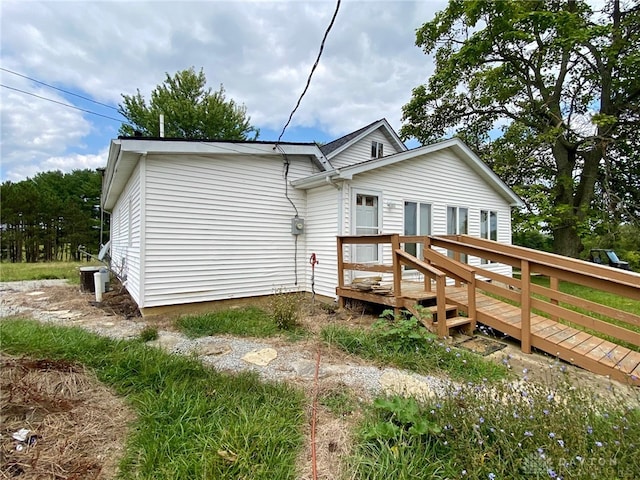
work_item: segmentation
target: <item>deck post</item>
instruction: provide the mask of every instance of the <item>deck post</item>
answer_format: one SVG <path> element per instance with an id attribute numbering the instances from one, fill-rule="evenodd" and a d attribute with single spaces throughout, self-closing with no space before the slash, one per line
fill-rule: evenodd
<path id="1" fill-rule="evenodd" d="M 431 248 L 431 240 L 429 236 L 425 236 L 423 244 L 423 258 L 426 263 L 430 265 L 431 261 L 427 259 L 427 255 L 425 254 L 426 250 Z M 424 288 L 426 292 L 432 292 L 432 279 L 428 275 L 424 274 Z"/>
<path id="2" fill-rule="evenodd" d="M 397 317 L 400 313 L 400 308 L 402 304 L 401 296 L 402 297 L 401 287 L 402 281 L 402 269 L 401 264 L 396 253 L 396 250 L 400 249 L 400 245 L 399 234 L 391 234 L 391 246 L 393 265 L 393 287 L 395 304 L 394 313 Z"/>
<path id="3" fill-rule="evenodd" d="M 445 290 L 446 286 L 446 276 L 442 275 L 438 275 L 436 278 L 436 301 L 438 322 L 437 323 L 437 335 L 442 338 L 447 337 L 449 333 L 446 317 L 446 294 Z"/>
<path id="4" fill-rule="evenodd" d="M 559 281 L 558 277 L 552 276 L 549 277 L 550 283 L 550 287 L 553 291 L 558 292 L 559 290 Z M 554 305 L 559 305 L 559 302 L 557 298 L 552 298 L 551 300 L 550 298 L 550 303 Z M 560 320 L 559 319 L 557 315 L 551 315 L 551 319 L 556 321 Z"/>
<path id="5" fill-rule="evenodd" d="M 474 272 L 471 280 L 467 285 L 468 291 L 467 295 L 468 303 L 468 316 L 471 320 L 470 324 L 466 328 L 466 334 L 472 335 L 475 330 L 476 326 L 476 316 L 477 318 L 476 309 L 476 278 Z"/>
<path id="6" fill-rule="evenodd" d="M 521 343 L 521 351 L 524 353 L 531 353 L 531 301 L 530 268 L 529 260 L 521 260 Z"/>
<path id="7" fill-rule="evenodd" d="M 343 248 L 344 242 L 342 237 L 338 235 L 337 240 L 337 255 L 338 285 L 339 289 L 344 287 L 344 269 Z M 338 307 L 342 309 L 345 305 L 344 297 L 338 295 Z"/>

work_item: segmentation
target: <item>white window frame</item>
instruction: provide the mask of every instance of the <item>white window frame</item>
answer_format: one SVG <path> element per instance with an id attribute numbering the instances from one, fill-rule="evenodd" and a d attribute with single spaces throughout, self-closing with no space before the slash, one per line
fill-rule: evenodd
<path id="1" fill-rule="evenodd" d="M 379 158 L 383 157 L 383 151 L 384 143 L 373 140 L 371 144 L 371 157 L 372 159 Z"/>
<path id="2" fill-rule="evenodd" d="M 498 241 L 498 212 L 494 210 L 480 210 L 480 237 L 484 239 Z M 481 264 L 488 264 L 493 262 L 484 258 L 481 259 Z M 491 227 L 495 225 L 495 229 Z"/>
<path id="3" fill-rule="evenodd" d="M 383 197 L 383 192 L 378 190 L 358 189 L 352 189 L 350 217 L 350 229 L 352 235 L 357 235 L 356 215 L 357 199 L 359 195 L 374 196 L 378 198 L 378 234 L 382 233 L 383 211 L 382 205 Z M 373 263 L 380 263 L 383 257 L 382 244 L 378 244 L 377 253 L 377 260 Z M 358 245 L 352 245 L 351 250 L 351 260 L 356 258 L 355 250 Z M 353 275 L 358 272 L 352 272 Z"/>
<path id="4" fill-rule="evenodd" d="M 469 230 L 469 208 L 460 206 L 447 205 L 446 210 L 446 215 L 447 235 L 451 235 L 468 234 Z M 462 232 L 460 226 L 460 211 L 465 209 L 466 213 L 466 231 Z M 449 228 L 451 224 L 450 219 L 450 211 L 455 211 L 455 216 L 454 231 L 452 232 L 450 228 Z M 468 256 L 465 254 L 461 254 L 460 259 L 461 263 L 468 263 Z M 448 250 L 448 256 L 453 257 L 453 252 Z"/>
<path id="5" fill-rule="evenodd" d="M 404 235 L 431 235 L 433 220 L 433 207 L 432 203 L 412 200 L 403 200 L 403 229 Z M 407 233 L 406 226 L 407 215 L 406 208 L 409 203 L 416 205 L 416 216 L 415 221 L 416 229 L 416 233 L 414 234 Z M 423 261 L 423 243 L 417 243 L 415 244 L 405 244 L 405 252 L 408 245 L 416 245 L 416 252 L 415 256 Z M 428 224 L 425 229 L 421 222 L 421 211 L 422 207 L 428 207 Z M 406 265 L 404 269 L 410 269 Z"/>

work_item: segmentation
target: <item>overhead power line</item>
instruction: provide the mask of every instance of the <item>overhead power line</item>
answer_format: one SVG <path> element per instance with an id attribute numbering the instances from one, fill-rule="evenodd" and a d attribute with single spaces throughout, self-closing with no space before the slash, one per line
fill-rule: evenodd
<path id="1" fill-rule="evenodd" d="M 17 88 L 11 87 L 0 83 L 0 87 L 6 88 L 12 90 L 28 95 L 73 109 L 87 113 L 101 117 L 122 123 L 131 124 L 125 120 L 119 119 L 95 112 L 74 106 L 74 105 L 69 104 L 45 97 L 26 91 Z"/>
<path id="2" fill-rule="evenodd" d="M 69 91 L 62 89 L 30 77 L 8 69 L 1 67 L 0 66 L 0 70 L 4 71 L 11 74 L 24 78 L 47 87 L 82 99 L 114 110 L 118 112 L 118 108 L 92 99 Z"/>
<path id="3" fill-rule="evenodd" d="M 313 65 L 307 80 L 306 85 L 288 119 L 276 143 L 276 146 L 280 141 L 291 121 L 310 85 L 311 80 L 314 72 L 318 65 L 323 51 L 326 40 L 331 29 L 337 16 L 341 2 L 341 0 L 337 0 L 336 8 L 330 23 L 327 28 L 324 34 L 316 60 Z"/>

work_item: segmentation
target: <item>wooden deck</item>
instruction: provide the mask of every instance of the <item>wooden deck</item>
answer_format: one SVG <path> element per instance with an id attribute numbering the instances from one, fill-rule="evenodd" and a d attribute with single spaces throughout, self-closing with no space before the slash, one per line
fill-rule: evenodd
<path id="1" fill-rule="evenodd" d="M 461 327 L 470 334 L 479 322 L 520 341 L 523 353 L 530 353 L 532 347 L 597 374 L 606 375 L 621 382 L 640 386 L 640 354 L 635 347 L 640 347 L 640 315 L 567 294 L 560 290 L 560 281 L 581 285 L 589 289 L 611 293 L 634 302 L 640 301 L 640 275 L 538 251 L 466 236 L 417 237 L 392 235 L 338 237 L 338 261 L 339 283 L 336 291 L 341 306 L 347 298 L 384 305 L 395 310 L 406 309 L 418 315 L 417 305 L 429 306 L 433 318 L 422 320 L 426 327 L 440 336 L 447 336 L 451 329 Z M 372 243 L 391 244 L 391 264 L 362 264 L 345 262 L 343 255 L 347 245 Z M 358 290 L 345 282 L 344 271 L 371 271 L 387 280 L 391 291 L 386 294 Z M 522 274 L 516 278 L 459 262 L 462 255 L 474 256 L 518 269 Z M 420 243 L 424 245 L 421 260 L 402 250 L 403 243 Z M 406 282 L 402 278 L 405 267 L 410 267 L 425 277 L 421 282 Z M 549 278 L 548 287 L 532 282 L 533 274 Z M 453 252 L 453 256 L 443 255 L 443 250 Z"/>
<path id="2" fill-rule="evenodd" d="M 640 385 L 640 353 L 540 315 L 531 314 L 531 345 L 560 359 L 598 374 L 607 375 L 619 381 Z M 478 292 L 476 292 L 476 315 L 479 322 L 519 340 L 522 340 L 521 310 L 517 307 Z M 466 289 L 450 287 L 447 290 L 447 302 L 455 303 L 460 308 L 465 308 L 467 304 L 467 294 Z"/>

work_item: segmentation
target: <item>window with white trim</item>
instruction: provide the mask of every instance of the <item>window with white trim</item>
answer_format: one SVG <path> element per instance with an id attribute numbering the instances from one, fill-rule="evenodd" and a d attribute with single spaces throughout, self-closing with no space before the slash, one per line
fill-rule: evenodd
<path id="1" fill-rule="evenodd" d="M 404 235 L 431 235 L 431 204 L 407 201 L 404 201 Z M 423 260 L 422 249 L 423 245 L 420 243 L 407 243 L 404 248 L 406 252 Z"/>
<path id="2" fill-rule="evenodd" d="M 371 148 L 371 158 L 379 158 L 383 157 L 383 146 L 382 142 L 372 141 Z"/>
<path id="3" fill-rule="evenodd" d="M 447 209 L 447 235 L 468 234 L 468 208 L 448 206 Z M 461 260 L 463 263 L 467 263 L 467 254 L 461 254 Z M 453 252 L 448 250 L 448 256 L 453 257 Z"/>
<path id="4" fill-rule="evenodd" d="M 480 234 L 481 238 L 497 241 L 498 237 L 498 232 L 497 211 L 481 210 L 480 215 Z M 481 261 L 482 264 L 492 263 L 491 261 L 483 258 Z"/>

